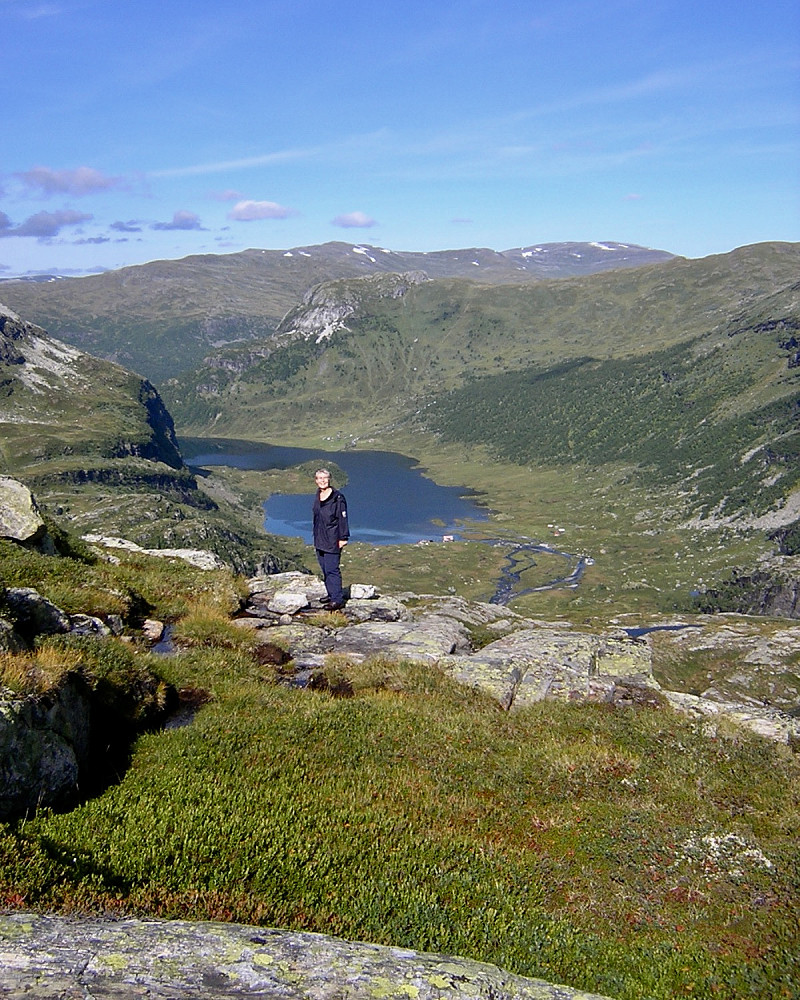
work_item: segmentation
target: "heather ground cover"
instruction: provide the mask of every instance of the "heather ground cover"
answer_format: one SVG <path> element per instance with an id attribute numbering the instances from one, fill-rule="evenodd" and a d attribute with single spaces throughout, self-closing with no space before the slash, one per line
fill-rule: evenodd
<path id="1" fill-rule="evenodd" d="M 79 656 L 87 673 L 108 663 L 156 672 L 172 685 L 208 692 L 191 725 L 142 734 L 133 748 L 129 770 L 103 792 L 65 814 L 46 812 L 0 827 L 0 898 L 5 906 L 232 920 L 308 930 L 488 960 L 514 971 L 619 997 L 791 997 L 799 990 L 797 908 L 798 759 L 790 750 L 721 726 L 713 731 L 665 710 L 624 710 L 548 703 L 507 715 L 492 701 L 453 683 L 431 667 L 375 661 L 359 666 L 340 658 L 329 667 L 353 695 L 287 688 L 253 655 L 252 638 L 228 626 L 229 601 L 237 588 L 219 578 L 204 598 L 177 602 L 175 590 L 191 584 L 195 574 L 171 568 L 169 589 L 140 579 L 156 613 L 170 608 L 186 651 L 163 659 L 113 640 L 113 657 L 102 644 L 69 644 L 70 665 Z M 49 640 L 37 655 L 51 664 L 60 643 Z"/>

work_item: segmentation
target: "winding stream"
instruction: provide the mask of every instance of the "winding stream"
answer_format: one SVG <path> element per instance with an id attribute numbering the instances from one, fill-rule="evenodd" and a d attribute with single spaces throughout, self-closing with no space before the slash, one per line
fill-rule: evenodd
<path id="1" fill-rule="evenodd" d="M 520 542 L 506 556 L 506 565 L 496 586 L 494 595 L 490 598 L 489 603 L 501 605 L 506 605 L 513 599 L 532 593 L 567 587 L 573 588 L 577 586 L 586 567 L 592 564 L 592 558 L 558 551 L 546 544 L 533 542 Z M 535 553 L 542 553 L 563 558 L 571 569 L 568 574 L 538 586 L 519 589 L 522 573 L 536 565 Z M 509 540 L 493 539 L 492 544 L 509 544 Z"/>

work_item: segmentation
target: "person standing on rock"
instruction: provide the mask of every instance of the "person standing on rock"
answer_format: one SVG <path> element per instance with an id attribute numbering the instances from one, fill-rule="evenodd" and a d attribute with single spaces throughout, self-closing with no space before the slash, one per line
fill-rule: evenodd
<path id="1" fill-rule="evenodd" d="M 331 475 L 328 469 L 317 469 L 315 476 L 317 490 L 313 505 L 313 540 L 327 593 L 327 598 L 322 600 L 329 610 L 340 610 L 344 605 L 344 597 L 340 567 L 341 551 L 349 539 L 349 529 L 345 496 L 331 485 Z"/>

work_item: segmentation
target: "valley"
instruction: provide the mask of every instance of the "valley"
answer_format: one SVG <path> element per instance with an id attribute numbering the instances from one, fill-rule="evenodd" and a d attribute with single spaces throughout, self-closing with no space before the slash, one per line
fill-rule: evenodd
<path id="1" fill-rule="evenodd" d="M 620 1000 L 794 995 L 797 990 L 797 780 L 800 331 L 800 245 L 764 244 L 706 260 L 638 259 L 638 266 L 512 278 L 531 258 L 442 252 L 428 269 L 394 272 L 378 250 L 343 246 L 280 257 L 286 280 L 267 303 L 256 251 L 85 279 L 0 286 L 36 305 L 35 318 L 58 317 L 60 341 L 26 315 L 0 309 L 0 610 L 0 742 L 32 745 L 27 720 L 52 719 L 62 741 L 59 700 L 94 699 L 100 734 L 75 738 L 103 783 L 66 776 L 67 801 L 52 809 L 12 767 L 0 768 L 3 796 L 25 792 L 28 811 L 0 824 L 0 938 L 57 912 L 67 947 L 77 948 L 88 915 L 105 931 L 140 918 L 172 939 L 178 918 L 198 949 L 198 928 L 247 925 L 251 942 L 311 932 L 355 955 L 358 941 L 494 963 L 519 976 L 545 977 L 536 996 L 572 996 L 562 982 Z M 389 475 L 348 479 L 349 460 L 377 451 L 480 503 L 487 517 L 464 520 L 458 540 L 378 545 L 355 531 L 342 559 L 351 598 L 341 612 L 324 609 L 313 550 L 303 540 L 264 531 L 264 501 L 275 494 L 308 494 L 319 453 L 357 513 L 362 498 L 380 502 Z M 309 449 L 291 461 L 250 468 L 241 455 L 265 445 Z M 42 948 L 4 938 L 4 953 L 38 970 Z M 5 754 L 39 776 L 48 770 L 28 750 Z M 295 262 L 319 280 L 301 291 L 286 277 Z M 192 460 L 232 447 L 239 451 L 227 466 Z M 156 722 L 177 705 L 192 708 L 180 726 Z M 128 742 L 111 753 L 110 720 L 119 720 Z M 560 249 L 561 268 L 581 260 L 571 243 Z M 494 282 L 465 279 L 472 269 L 494 275 Z M 324 983 L 338 990 L 337 971 L 324 968 Z M 236 323 L 216 322 L 233 301 Z"/>
<path id="2" fill-rule="evenodd" d="M 492 513 L 484 536 L 548 544 L 555 524 L 565 529 L 558 548 L 590 560 L 578 587 L 525 595 L 524 608 L 586 617 L 616 609 L 646 613 L 692 610 L 697 592 L 725 589 L 733 574 L 761 573 L 781 587 L 796 574 L 793 526 L 798 522 L 800 247 L 788 244 L 763 244 L 696 261 L 635 256 L 622 268 L 570 275 L 566 261 L 588 269 L 607 265 L 611 251 L 571 244 L 526 257 L 465 251 L 398 257 L 368 247 L 332 246 L 166 262 L 94 278 L 44 283 L 3 283 L 2 294 L 50 318 L 73 345 L 88 341 L 113 358 L 123 340 L 154 382 L 180 435 L 289 444 L 325 451 L 384 450 L 414 457 L 440 485 L 476 489 Z M 29 469 L 46 505 L 76 523 L 92 521 L 150 545 L 168 523 L 167 537 L 194 539 L 225 555 L 226 539 L 202 528 L 203 509 L 169 508 L 147 528 L 133 527 L 142 503 L 124 500 L 124 484 L 112 504 L 91 500 L 96 487 L 70 481 L 69 466 L 85 465 L 80 442 L 71 453 L 35 459 Z M 189 495 L 227 504 L 227 520 L 247 521 L 251 548 L 263 530 L 261 505 L 269 495 L 308 488 L 291 469 L 243 473 L 209 467 Z M 388 581 L 416 561 L 417 585 L 441 586 L 448 561 L 384 547 L 378 558 L 358 540 L 348 552 L 354 563 Z M 205 340 L 202 365 L 190 367 L 199 343 L 183 327 L 189 315 L 210 330 L 221 304 L 234 302 L 249 332 L 227 347 Z M 492 591 L 481 569 L 487 554 L 466 543 L 453 585 L 485 600 Z M 281 565 L 312 565 L 296 544 L 266 539 Z M 519 587 L 529 590 L 558 575 L 543 554 Z M 108 315 L 138 318 L 123 338 Z M 533 265 L 548 255 L 558 266 Z M 17 458 L 6 469 L 23 472 Z"/>

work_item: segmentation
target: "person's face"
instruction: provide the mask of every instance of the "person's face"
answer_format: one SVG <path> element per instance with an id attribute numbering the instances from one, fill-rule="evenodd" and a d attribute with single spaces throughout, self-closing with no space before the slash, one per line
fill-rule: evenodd
<path id="1" fill-rule="evenodd" d="M 320 490 L 324 490 L 328 488 L 330 484 L 330 476 L 323 473 L 315 473 L 315 481 L 316 485 Z"/>

